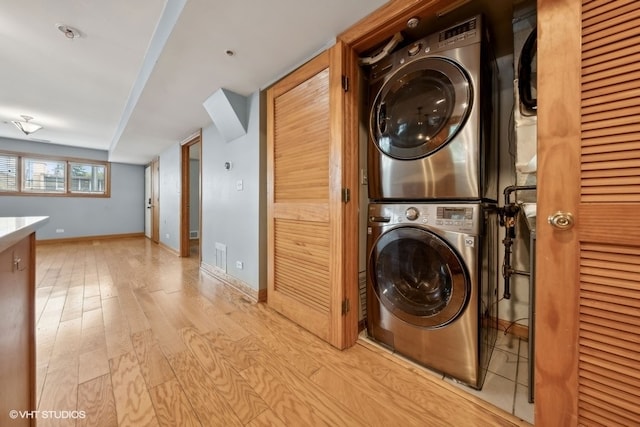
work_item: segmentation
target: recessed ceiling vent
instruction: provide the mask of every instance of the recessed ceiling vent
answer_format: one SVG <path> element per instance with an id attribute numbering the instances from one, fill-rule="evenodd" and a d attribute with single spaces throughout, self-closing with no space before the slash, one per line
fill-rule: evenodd
<path id="1" fill-rule="evenodd" d="M 248 98 L 228 90 L 221 88 L 212 94 L 203 104 L 204 107 L 212 119 L 214 124 L 227 143 L 247 133 L 248 111 Z"/>

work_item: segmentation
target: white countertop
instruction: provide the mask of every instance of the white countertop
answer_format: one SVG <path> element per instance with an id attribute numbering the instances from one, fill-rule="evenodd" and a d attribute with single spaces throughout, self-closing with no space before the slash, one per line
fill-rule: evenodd
<path id="1" fill-rule="evenodd" d="M 49 217 L 45 216 L 33 216 L 31 217 L 0 217 L 0 252 L 1 252 L 28 236 L 34 232 L 48 221 Z"/>

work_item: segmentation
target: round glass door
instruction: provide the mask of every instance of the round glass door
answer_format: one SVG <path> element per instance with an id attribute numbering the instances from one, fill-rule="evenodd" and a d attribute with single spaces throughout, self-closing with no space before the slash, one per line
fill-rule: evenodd
<path id="1" fill-rule="evenodd" d="M 422 58 L 400 69 L 390 77 L 382 87 L 373 104 L 370 116 L 370 133 L 379 149 L 384 153 L 394 158 L 405 160 L 421 158 L 433 153 L 448 143 L 464 125 L 472 102 L 472 92 L 470 82 L 463 70 L 452 62 L 443 58 Z"/>
<path id="2" fill-rule="evenodd" d="M 437 328 L 452 322 L 461 312 L 465 306 L 470 291 L 465 269 L 457 254 L 439 237 L 428 231 L 412 227 L 399 227 L 384 233 L 375 244 L 370 259 L 374 290 L 378 298 L 387 309 L 400 319 L 417 326 Z"/>

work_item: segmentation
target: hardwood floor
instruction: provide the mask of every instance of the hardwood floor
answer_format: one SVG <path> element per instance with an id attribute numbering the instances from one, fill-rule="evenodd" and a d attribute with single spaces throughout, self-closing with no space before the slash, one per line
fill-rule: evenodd
<path id="1" fill-rule="evenodd" d="M 37 246 L 37 368 L 38 411 L 69 412 L 75 416 L 38 418 L 38 426 L 296 426 L 309 425 L 350 426 L 509 426 L 528 424 L 450 385 L 364 341 L 345 351 L 336 350 L 262 304 L 255 303 L 218 280 L 200 272 L 195 259 L 180 258 L 143 238 L 71 243 L 43 244 Z"/>

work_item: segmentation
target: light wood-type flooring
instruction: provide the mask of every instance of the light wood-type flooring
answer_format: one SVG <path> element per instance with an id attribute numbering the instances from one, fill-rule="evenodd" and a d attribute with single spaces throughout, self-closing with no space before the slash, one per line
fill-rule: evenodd
<path id="1" fill-rule="evenodd" d="M 308 426 L 499 426 L 528 425 L 505 413 L 364 341 L 345 351 L 336 350 L 262 304 L 254 302 L 218 280 L 200 272 L 196 259 L 183 259 L 143 238 L 133 238 L 37 245 L 37 394 L 39 411 L 81 411 L 85 418 L 71 419 L 38 418 L 38 426 Z"/>

